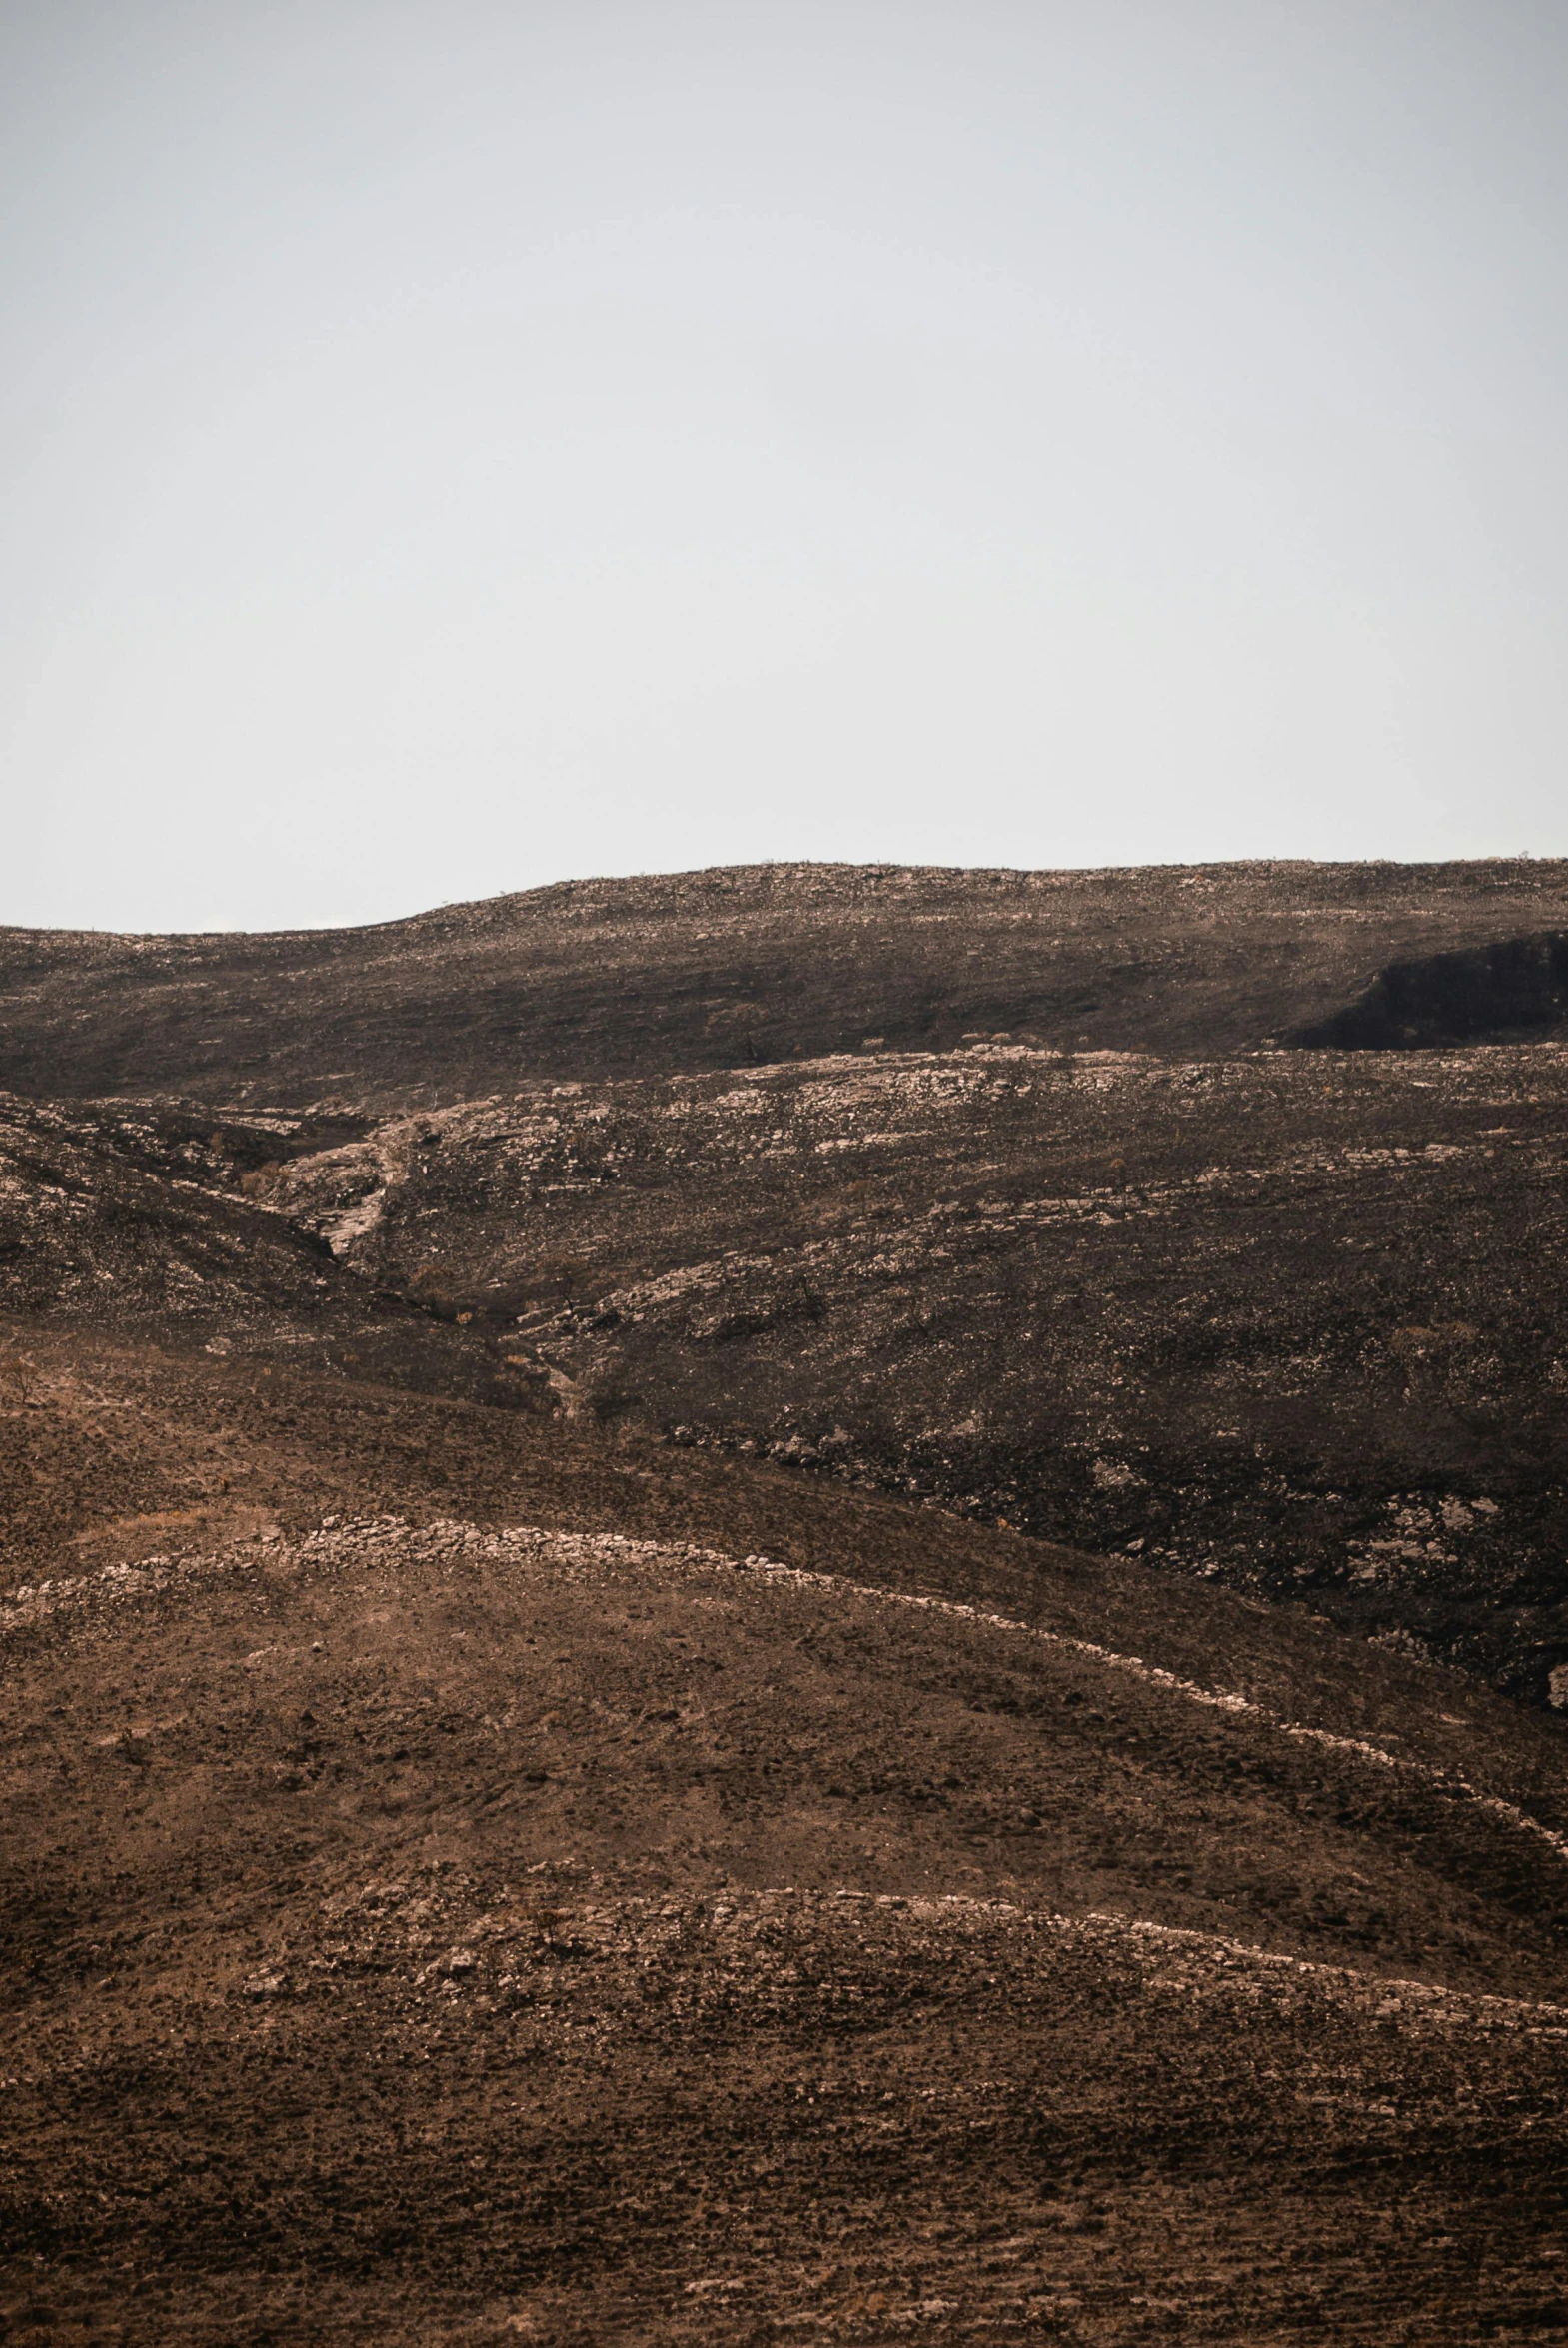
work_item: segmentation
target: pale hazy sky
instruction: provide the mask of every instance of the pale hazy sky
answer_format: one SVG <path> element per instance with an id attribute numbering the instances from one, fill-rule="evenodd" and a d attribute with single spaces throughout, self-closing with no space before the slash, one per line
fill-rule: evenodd
<path id="1" fill-rule="evenodd" d="M 0 8 L 0 921 L 129 928 L 352 922 L 561 877 L 779 857 L 1028 864 L 1568 852 L 1568 4 L 1559 0 L 7 0 Z"/>

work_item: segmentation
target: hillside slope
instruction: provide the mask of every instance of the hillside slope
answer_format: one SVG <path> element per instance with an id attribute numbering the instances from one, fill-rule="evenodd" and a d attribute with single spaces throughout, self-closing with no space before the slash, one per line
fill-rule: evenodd
<path id="1" fill-rule="evenodd" d="M 864 1055 L 696 1079 L 556 1086 L 388 1122 L 320 1151 L 301 1128 L 258 1166 L 220 1133 L 201 1142 L 210 1201 L 172 1191 L 171 1234 L 195 1210 L 233 1217 L 235 1187 L 270 1248 L 294 1229 L 334 1253 L 310 1266 L 308 1289 L 221 1319 L 222 1282 L 168 1281 L 188 1328 L 272 1358 L 312 1360 L 700 1448 L 771 1457 L 811 1474 L 919 1496 L 1086 1548 L 1113 1548 L 1316 1606 L 1364 1632 L 1457 1661 L 1541 1702 L 1568 1658 L 1568 1363 L 1553 1302 L 1568 1275 L 1568 1054 L 1552 1044 L 1433 1054 L 1276 1053 L 1213 1063 L 982 1046 L 949 1056 Z M 118 1256 L 106 1250 L 49 1310 L 113 1326 L 131 1301 Z M 0 1283 L 39 1310 L 41 1287 L 0 1266 Z"/>
<path id="2" fill-rule="evenodd" d="M 1568 1554 L 1563 867 L 1523 865 L 1047 876 L 774 868 L 540 892 L 365 931 L 291 939 L 0 939 L 0 2334 L 29 2348 L 269 2348 L 1019 2340 L 1429 2348 L 1568 2339 Z"/>
<path id="3" fill-rule="evenodd" d="M 949 1051 L 969 1033 L 1005 1031 L 1050 1045 L 1197 1055 L 1232 1054 L 1327 1020 L 1357 1001 L 1387 965 L 1568 928 L 1568 866 L 1529 860 L 1436 866 L 1268 864 L 1059 873 L 787 865 L 566 884 L 359 930 L 172 938 L 0 931 L 0 1087 L 50 1097 L 169 1093 L 298 1109 L 328 1098 L 379 1110 L 454 1103 L 545 1076 L 571 1079 L 713 1070 L 859 1049 L 868 1036 L 895 1050 Z M 1488 1032 L 1488 964 L 1439 994 L 1459 1038 Z M 1527 1030 L 1563 1024 L 1561 1001 L 1535 998 L 1504 970 L 1500 1009 Z M 1449 1040 L 1418 1012 L 1408 1041 Z"/>
<path id="4" fill-rule="evenodd" d="M 88 1509 L 106 1421 L 119 1417 L 118 1477 L 178 1478 L 162 1428 L 223 1430 L 229 1536 L 165 1511 L 166 1546 L 107 1566 L 102 1546 L 0 1600 L 8 1682 L 3 2318 L 16 2340 L 735 2341 L 798 2322 L 807 2337 L 1155 2339 L 1408 2342 L 1560 2334 L 1568 1779 L 1554 1726 L 1295 1617 L 740 1464 L 585 1441 L 477 1407 L 275 1371 L 268 1394 L 234 1367 L 61 1347 L 19 1417 L 48 1434 L 56 1492 L 76 1457 Z M 324 1504 L 390 1469 L 405 1512 L 349 1518 Z M 773 1553 L 701 1538 L 726 1518 Z"/>

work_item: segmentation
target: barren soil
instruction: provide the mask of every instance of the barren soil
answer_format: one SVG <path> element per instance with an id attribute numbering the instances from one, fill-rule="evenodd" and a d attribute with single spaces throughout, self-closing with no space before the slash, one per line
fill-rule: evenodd
<path id="1" fill-rule="evenodd" d="M 1394 1035 L 1380 1013 L 1387 986 L 1348 1043 L 1441 1043 L 1563 1027 L 1568 1009 L 1555 950 L 1487 960 L 1498 943 L 1568 934 L 1568 869 L 1558 860 L 1429 866 L 1268 864 L 1067 873 L 784 865 L 568 884 L 351 931 L 151 938 L 14 930 L 0 932 L 1 1084 L 37 1096 L 173 1093 L 299 1108 L 332 1097 L 385 1110 L 468 1100 L 542 1075 L 566 1079 L 715 1070 L 859 1049 L 867 1036 L 893 1050 L 950 1051 L 970 1032 L 1007 1030 L 1049 1045 L 1206 1056 L 1254 1049 L 1350 1011 L 1394 964 L 1418 972 L 1393 988 Z M 1424 976 L 1433 959 L 1478 950 L 1477 963 Z"/>
<path id="2" fill-rule="evenodd" d="M 1567 2339 L 1568 1816 L 1563 1353 L 1564 872 L 1523 865 L 979 876 L 797 868 L 590 885 L 313 939 L 147 941 L 7 935 L 0 1121 L 0 1753 L 7 1823 L 0 1903 L 0 2332 L 27 2343 L 963 2341 L 1430 2343 Z"/>

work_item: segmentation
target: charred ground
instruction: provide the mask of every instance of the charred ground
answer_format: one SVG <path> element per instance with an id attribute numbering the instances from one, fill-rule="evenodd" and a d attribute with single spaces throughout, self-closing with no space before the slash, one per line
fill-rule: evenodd
<path id="1" fill-rule="evenodd" d="M 1564 1570 L 1562 867 L 1523 865 L 978 876 L 792 867 L 551 891 L 365 932 L 270 940 L 7 937 L 0 1148 L 0 1456 L 5 1518 L 4 2325 L 23 2341 L 960 2340 L 1414 2342 L 1568 2338 L 1562 2266 L 1568 1777 L 1551 1673 L 1568 1655 Z"/>
<path id="2" fill-rule="evenodd" d="M 0 1139 L 13 1173 L 0 1206 L 0 1267 L 14 1305 L 80 1326 L 131 1316 L 184 1342 L 247 1348 L 677 1442 L 762 1456 L 1310 1604 L 1365 1633 L 1459 1662 L 1540 1703 L 1568 1658 L 1568 1490 L 1562 1473 L 1568 1378 L 1556 1304 L 1568 1264 L 1563 1188 L 1568 1053 L 1560 1039 L 1563 873 L 1531 864 L 1423 869 L 1275 867 L 1105 875 L 937 874 L 781 868 L 549 891 L 374 931 L 289 940 L 16 940 L 7 1053 L 69 1096 L 112 1074 L 182 1087 L 106 1103 L 15 1099 Z M 1024 1000 L 1098 1004 L 1081 1036 L 985 1025 Z M 940 1051 L 893 1048 L 915 1033 L 951 1039 Z"/>
<path id="3" fill-rule="evenodd" d="M 571 1080 L 716 1070 L 860 1049 L 868 1037 L 893 1051 L 950 1051 L 970 1032 L 1010 1031 L 1054 1047 L 1151 1051 L 1191 1058 L 1247 1052 L 1348 1011 L 1388 968 L 1564 930 L 1568 923 L 1568 873 L 1560 862 L 1528 861 L 1428 866 L 1269 864 L 1073 873 L 777 865 L 638 880 L 573 883 L 352 931 L 148 938 L 15 930 L 0 932 L 0 1086 L 43 1097 L 163 1093 L 298 1109 L 332 1098 L 383 1111 L 475 1099 L 539 1076 Z M 1506 960 L 1451 986 L 1402 1033 L 1350 1040 L 1456 1042 L 1499 1031 L 1538 1035 L 1564 1012 Z"/>

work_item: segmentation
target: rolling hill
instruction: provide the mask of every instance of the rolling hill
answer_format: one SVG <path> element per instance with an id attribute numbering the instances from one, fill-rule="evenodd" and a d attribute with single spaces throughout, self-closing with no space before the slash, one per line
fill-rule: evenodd
<path id="1" fill-rule="evenodd" d="M 1262 867 L 1084 875 L 781 868 L 565 887 L 351 933 L 153 941 L 5 932 L 0 948 L 0 1628 L 6 1821 L 0 1924 L 0 2331 L 23 2343 L 955 2341 L 1415 2343 L 1568 2339 L 1563 2249 L 1568 2067 L 1568 1493 L 1565 1489 L 1563 867 Z"/>

